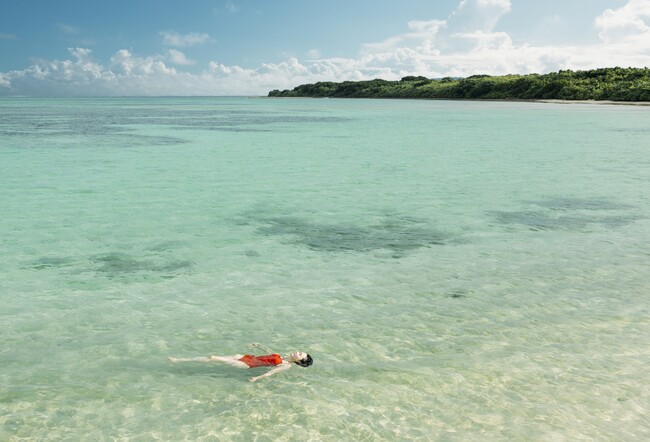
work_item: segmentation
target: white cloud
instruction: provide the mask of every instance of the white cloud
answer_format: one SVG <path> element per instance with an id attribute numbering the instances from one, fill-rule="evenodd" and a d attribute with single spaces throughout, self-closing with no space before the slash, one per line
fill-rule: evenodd
<path id="1" fill-rule="evenodd" d="M 616 10 L 608 9 L 600 16 L 596 18 L 595 25 L 600 31 L 599 35 L 601 39 L 607 42 L 611 41 L 616 38 L 644 35 L 649 38 L 650 32 L 650 0 L 629 0 L 626 5 Z"/>
<path id="2" fill-rule="evenodd" d="M 311 81 L 315 75 L 309 66 L 302 64 L 295 58 L 276 64 L 271 63 L 262 65 L 259 69 L 251 69 L 211 62 L 203 72 L 196 74 L 179 71 L 165 63 L 165 57 L 159 56 L 139 57 L 124 48 L 118 51 L 111 57 L 109 66 L 103 66 L 93 61 L 91 50 L 83 48 L 69 48 L 71 60 L 40 61 L 24 70 L 0 74 L 0 95 L 69 96 L 103 95 L 110 96 L 133 95 L 259 95 L 278 87 L 289 88 L 300 82 Z"/>
<path id="3" fill-rule="evenodd" d="M 492 31 L 500 18 L 511 10 L 511 4 L 510 0 L 462 0 L 457 8 L 452 14 L 449 21 L 453 24 L 456 32 L 463 31 L 479 31 L 488 32 Z"/>
<path id="4" fill-rule="evenodd" d="M 112 64 L 110 70 L 104 70 L 111 73 L 114 71 L 119 75 L 125 77 L 132 76 L 136 77 L 162 74 L 167 75 L 176 73 L 176 69 L 167 67 L 161 57 L 157 56 L 141 57 L 135 56 L 129 51 L 124 49 L 118 51 L 111 59 Z"/>
<path id="5" fill-rule="evenodd" d="M 0 33 L 0 40 L 16 40 L 17 38 L 14 34 L 2 33 Z"/>
<path id="6" fill-rule="evenodd" d="M 188 59 L 184 53 L 180 51 L 171 48 L 168 52 L 169 57 L 168 57 L 170 62 L 177 65 L 194 65 L 195 61 Z"/>
<path id="7" fill-rule="evenodd" d="M 452 37 L 469 41 L 472 46 L 472 53 L 491 50 L 496 51 L 505 51 L 513 49 L 513 42 L 508 34 L 504 32 L 492 32 L 474 31 L 476 32 L 464 33 L 457 33 L 452 35 Z"/>
<path id="8" fill-rule="evenodd" d="M 8 75 L 3 73 L 0 73 L 0 88 L 7 88 L 7 89 L 11 87 L 11 83 Z"/>
<path id="9" fill-rule="evenodd" d="M 447 25 L 446 21 L 438 20 L 431 20 L 429 21 L 410 21 L 407 25 L 410 31 L 409 33 L 391 37 L 379 43 L 371 43 L 363 45 L 361 51 L 364 55 L 380 53 L 395 50 L 402 47 L 418 46 L 425 50 L 432 47 L 440 30 Z"/>
<path id="10" fill-rule="evenodd" d="M 170 31 L 162 31 L 159 33 L 163 38 L 163 44 L 170 46 L 179 47 L 191 46 L 206 43 L 212 41 L 210 37 L 207 33 L 190 33 L 183 35 L 176 32 Z"/>
<path id="11" fill-rule="evenodd" d="M 586 69 L 608 66 L 650 66 L 650 43 L 646 25 L 650 0 L 630 0 L 626 6 L 616 11 L 606 11 L 598 21 L 601 31 L 606 29 L 610 38 L 599 43 L 582 46 L 515 44 L 509 34 L 498 29 L 498 20 L 511 10 L 511 0 L 462 0 L 456 9 L 447 19 L 424 22 L 413 22 L 409 24 L 410 32 L 391 37 L 379 43 L 364 45 L 356 65 L 356 71 L 369 72 L 370 67 L 382 67 L 391 73 L 384 78 L 394 78 L 406 74 L 421 74 L 429 77 L 446 76 L 466 76 L 480 73 L 495 75 L 513 73 L 547 72 L 562 69 Z M 612 30 L 625 28 L 629 33 L 614 35 Z"/>
<path id="12" fill-rule="evenodd" d="M 391 36 L 379 42 L 362 45 L 356 58 L 322 58 L 316 50 L 309 52 L 309 62 L 290 57 L 280 63 L 264 63 L 255 68 L 227 65 L 212 60 L 197 74 L 178 70 L 194 62 L 182 52 L 173 48 L 160 55 L 139 56 L 126 49 L 118 50 L 104 66 L 92 58 L 92 52 L 85 48 L 70 48 L 68 60 L 38 61 L 26 69 L 0 73 L 0 95 L 253 95 L 266 94 L 269 90 L 291 88 L 299 84 L 322 81 L 360 80 L 374 78 L 397 79 L 407 75 L 423 75 L 428 77 L 465 76 L 476 74 L 540 73 L 565 69 L 586 69 L 608 66 L 650 66 L 650 33 L 648 26 L 650 15 L 649 1 L 631 0 L 619 9 L 606 11 L 594 20 L 594 35 L 600 32 L 601 40 L 589 45 L 536 45 L 515 43 L 507 32 L 498 28 L 498 20 L 511 9 L 510 0 L 463 0 L 447 19 L 410 21 L 403 34 Z M 180 34 L 169 32 L 161 34 L 170 46 L 185 46 L 210 41 L 207 34 Z"/>

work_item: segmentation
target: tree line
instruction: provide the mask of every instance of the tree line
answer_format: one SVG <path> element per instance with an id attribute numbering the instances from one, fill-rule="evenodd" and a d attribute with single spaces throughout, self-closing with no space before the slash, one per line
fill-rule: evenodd
<path id="1" fill-rule="evenodd" d="M 624 68 L 616 67 L 580 71 L 564 70 L 546 74 L 508 75 L 500 76 L 476 75 L 465 78 L 446 77 L 439 79 L 431 79 L 421 76 L 407 76 L 398 81 L 392 81 L 377 79 L 366 81 L 322 82 L 300 85 L 291 90 L 274 90 L 268 93 L 268 97 L 321 97 L 344 98 L 396 98 L 481 99 L 512 99 L 531 100 L 540 99 L 581 100 L 650 101 L 650 68 Z"/>

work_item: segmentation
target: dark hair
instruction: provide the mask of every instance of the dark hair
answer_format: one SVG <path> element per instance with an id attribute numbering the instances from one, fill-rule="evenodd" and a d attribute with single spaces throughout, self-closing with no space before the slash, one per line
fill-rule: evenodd
<path id="1" fill-rule="evenodd" d="M 308 367 L 312 365 L 313 364 L 313 360 L 311 356 L 308 353 L 307 355 L 304 359 L 294 362 L 298 365 L 302 367 Z"/>

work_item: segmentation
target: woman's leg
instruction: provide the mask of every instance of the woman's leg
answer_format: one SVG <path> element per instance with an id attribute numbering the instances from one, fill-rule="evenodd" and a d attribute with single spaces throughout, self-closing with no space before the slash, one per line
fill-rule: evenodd
<path id="1" fill-rule="evenodd" d="M 172 362 L 209 362 L 211 361 L 210 357 L 204 357 L 184 358 L 178 358 L 170 356 L 167 358 Z"/>
<path id="2" fill-rule="evenodd" d="M 240 368 L 249 368 L 247 364 L 239 360 L 244 355 L 235 355 L 231 356 L 213 356 L 205 357 L 183 358 L 169 357 L 170 362 L 218 362 L 223 363 Z"/>
<path id="3" fill-rule="evenodd" d="M 210 361 L 220 362 L 223 363 L 240 368 L 250 368 L 247 364 L 240 360 L 244 355 L 235 355 L 233 356 L 210 356 Z"/>

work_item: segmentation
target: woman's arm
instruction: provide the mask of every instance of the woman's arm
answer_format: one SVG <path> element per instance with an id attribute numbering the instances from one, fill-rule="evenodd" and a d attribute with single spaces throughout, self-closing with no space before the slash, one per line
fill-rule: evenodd
<path id="1" fill-rule="evenodd" d="M 270 354 L 275 352 L 267 347 L 266 347 L 261 344 L 254 342 L 249 345 L 254 348 L 259 348 L 266 352 L 267 352 Z"/>
<path id="2" fill-rule="evenodd" d="M 274 374 L 288 369 L 292 367 L 290 363 L 284 363 L 282 364 L 277 366 L 271 370 L 264 374 L 256 377 L 253 377 L 249 378 L 250 383 L 251 382 L 255 382 L 260 379 L 263 378 L 268 377 Z"/>

